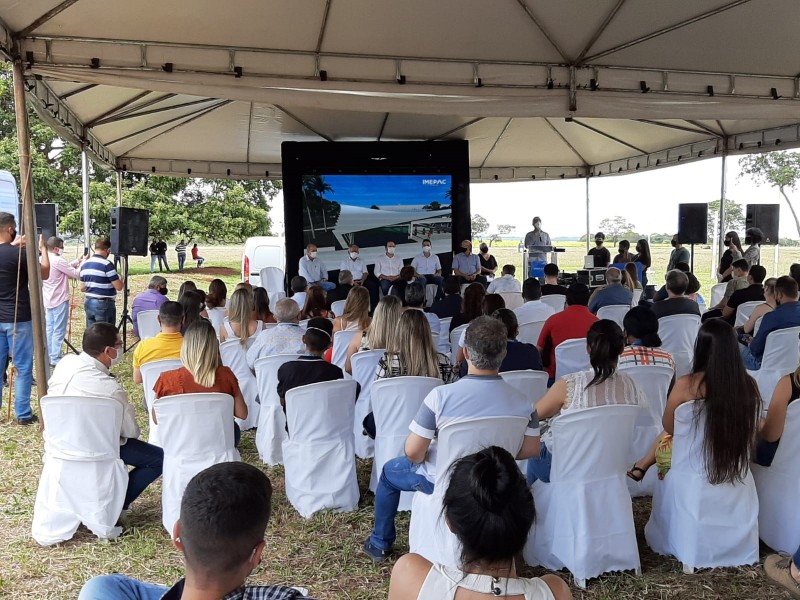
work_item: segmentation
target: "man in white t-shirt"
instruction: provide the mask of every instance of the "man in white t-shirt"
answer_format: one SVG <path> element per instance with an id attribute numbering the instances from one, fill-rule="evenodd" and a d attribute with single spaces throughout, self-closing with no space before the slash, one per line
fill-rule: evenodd
<path id="1" fill-rule="evenodd" d="M 381 289 L 384 295 L 388 295 L 393 282 L 399 279 L 400 272 L 404 265 L 402 259 L 394 254 L 396 245 L 393 241 L 386 242 L 386 252 L 375 261 L 374 274 L 379 281 Z"/>
<path id="2" fill-rule="evenodd" d="M 522 289 L 522 295 L 525 302 L 522 306 L 515 308 L 514 311 L 520 324 L 546 320 L 555 313 L 554 309 L 541 301 L 541 285 L 537 279 L 533 278 L 527 278 L 523 284 Z"/>
<path id="3" fill-rule="evenodd" d="M 375 496 L 375 523 L 371 536 L 363 545 L 363 551 L 377 562 L 384 560 L 391 552 L 396 536 L 394 521 L 402 491 L 416 491 L 432 494 L 436 480 L 436 434 L 446 425 L 476 418 L 520 416 L 529 419 L 528 426 L 521 439 L 519 449 L 513 449 L 517 459 L 522 460 L 538 454 L 540 446 L 538 417 L 527 398 L 508 384 L 498 375 L 499 367 L 506 354 L 507 330 L 501 321 L 487 316 L 475 318 L 469 325 L 466 336 L 466 359 L 468 363 L 468 374 L 456 383 L 437 387 L 428 394 L 410 426 L 410 432 L 405 443 L 403 456 L 388 461 L 383 469 Z M 496 440 L 484 440 L 486 446 L 503 444 L 501 434 Z"/>
<path id="4" fill-rule="evenodd" d="M 505 264 L 502 269 L 502 276 L 494 279 L 489 285 L 487 289 L 487 293 L 502 293 L 513 292 L 520 293 L 521 291 L 521 284 L 515 277 L 515 267 L 511 264 Z"/>
<path id="5" fill-rule="evenodd" d="M 424 239 L 422 243 L 422 253 L 419 254 L 412 260 L 411 265 L 415 270 L 415 275 L 420 279 L 424 279 L 424 284 L 435 284 L 437 288 L 435 300 L 440 300 L 443 296 L 442 288 L 444 280 L 442 276 L 442 270 L 440 260 L 437 255 L 432 253 L 432 245 L 430 239 Z"/>

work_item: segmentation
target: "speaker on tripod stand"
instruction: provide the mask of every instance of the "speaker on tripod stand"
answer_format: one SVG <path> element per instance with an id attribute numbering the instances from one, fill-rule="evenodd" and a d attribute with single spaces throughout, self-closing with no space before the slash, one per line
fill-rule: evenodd
<path id="1" fill-rule="evenodd" d="M 117 329 L 122 332 L 123 351 L 127 352 L 130 348 L 127 343 L 127 323 L 134 325 L 128 309 L 128 303 L 130 290 L 128 286 L 129 256 L 146 256 L 148 249 L 149 219 L 149 211 L 142 209 L 137 209 L 122 207 L 112 207 L 110 218 L 110 231 L 111 251 L 116 257 L 120 258 L 123 269 L 122 277 L 124 282 L 123 293 L 123 308 L 121 317 Z"/>
<path id="2" fill-rule="evenodd" d="M 678 239 L 681 244 L 691 244 L 691 263 L 690 267 L 693 272 L 694 248 L 694 244 L 707 244 L 707 231 L 708 203 L 686 203 L 679 205 Z"/>

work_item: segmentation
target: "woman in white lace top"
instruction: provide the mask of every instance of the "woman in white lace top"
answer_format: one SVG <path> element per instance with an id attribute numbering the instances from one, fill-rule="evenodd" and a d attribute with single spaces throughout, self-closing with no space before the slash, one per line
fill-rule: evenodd
<path id="1" fill-rule="evenodd" d="M 592 369 L 567 375 L 555 382 L 545 395 L 537 402 L 535 407 L 541 420 L 551 418 L 551 423 L 562 414 L 600 406 L 613 405 L 644 405 L 647 401 L 645 395 L 632 379 L 623 373 L 617 372 L 617 362 L 624 349 L 625 343 L 622 331 L 615 322 L 604 319 L 595 322 L 590 328 L 587 334 L 587 348 Z M 552 447 L 552 435 L 549 429 L 542 436 L 540 457 L 529 459 L 528 463 L 527 478 L 529 483 L 538 480 L 549 483 L 552 456 L 547 447 L 549 442 Z"/>

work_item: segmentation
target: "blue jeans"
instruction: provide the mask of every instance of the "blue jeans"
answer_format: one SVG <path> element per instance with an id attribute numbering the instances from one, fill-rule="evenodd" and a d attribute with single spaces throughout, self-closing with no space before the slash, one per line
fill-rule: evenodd
<path id="1" fill-rule="evenodd" d="M 86 582 L 81 590 L 78 600 L 159 600 L 169 588 L 164 586 L 146 583 L 118 574 L 95 576 Z"/>
<path id="2" fill-rule="evenodd" d="M 0 323 L 0 365 L 5 365 L 8 357 L 13 352 L 13 363 L 17 371 L 14 394 L 15 404 L 15 416 L 18 420 L 32 417 L 30 401 L 32 381 L 33 357 L 33 337 L 31 320 L 16 323 L 16 336 L 14 336 L 14 323 Z"/>
<path id="3" fill-rule="evenodd" d="M 49 358 L 49 363 L 53 365 L 57 364 L 61 357 L 61 348 L 66 335 L 69 313 L 69 301 L 66 301 L 61 304 L 53 308 L 46 309 L 46 331 L 47 347 Z"/>
<path id="4" fill-rule="evenodd" d="M 336 286 L 333 282 L 327 281 L 324 282 L 320 281 L 318 282 L 314 282 L 314 284 L 321 286 L 326 292 L 333 291 L 336 287 Z M 313 284 L 309 282 L 309 286 Z"/>
<path id="5" fill-rule="evenodd" d="M 150 272 L 153 273 L 156 265 L 157 259 L 157 255 L 151 254 L 150 259 Z"/>
<path id="6" fill-rule="evenodd" d="M 380 281 L 379 279 L 380 288 L 384 296 L 389 294 L 389 291 L 393 283 L 393 282 L 386 279 L 381 279 Z"/>
<path id="7" fill-rule="evenodd" d="M 165 268 L 168 272 L 170 271 L 169 266 L 167 262 L 167 258 L 165 254 L 159 254 L 158 256 L 157 254 L 159 265 L 159 271 L 162 271 L 162 262 L 163 264 L 163 268 Z"/>
<path id="8" fill-rule="evenodd" d="M 800 548 L 798 548 L 798 549 L 793 556 L 793 562 L 796 566 L 800 565 Z"/>
<path id="9" fill-rule="evenodd" d="M 395 519 L 402 491 L 417 491 L 427 494 L 433 493 L 434 485 L 428 479 L 417 473 L 422 465 L 412 463 L 405 455 L 386 462 L 384 466 L 380 477 L 375 496 L 375 524 L 370 539 L 372 545 L 382 550 L 390 550 L 396 538 Z"/>
<path id="10" fill-rule="evenodd" d="M 129 438 L 125 444 L 120 447 L 120 458 L 127 465 L 134 467 L 128 474 L 128 482 L 123 509 L 127 509 L 132 502 L 156 479 L 162 474 L 163 464 L 163 449 L 159 447 L 137 439 Z"/>
<path id="11" fill-rule="evenodd" d="M 88 297 L 85 301 L 86 328 L 97 322 L 103 322 L 115 324 L 116 318 L 116 306 L 114 298 L 104 299 Z"/>
<path id="12" fill-rule="evenodd" d="M 443 293 L 442 286 L 444 281 L 443 277 L 432 274 L 425 274 L 420 278 L 423 285 L 429 284 L 433 284 L 437 285 L 437 289 L 435 299 L 439 300 L 443 297 Z"/>
<path id="13" fill-rule="evenodd" d="M 203 257 L 197 256 L 197 258 L 192 260 L 196 260 L 196 264 L 197 268 L 203 267 L 202 266 L 205 260 Z"/>
<path id="14" fill-rule="evenodd" d="M 740 348 L 742 359 L 746 369 L 751 370 L 759 370 L 761 365 L 761 360 L 753 355 L 750 351 L 748 346 L 741 345 Z"/>
<path id="15" fill-rule="evenodd" d="M 527 480 L 529 485 L 538 480 L 546 483 L 550 483 L 550 476 L 552 460 L 552 456 L 544 443 L 540 444 L 540 453 L 539 457 L 533 457 L 528 459 L 527 468 Z"/>
<path id="16" fill-rule="evenodd" d="M 179 270 L 183 271 L 185 263 L 186 259 L 186 255 L 185 253 L 183 254 L 177 254 L 178 266 Z"/>

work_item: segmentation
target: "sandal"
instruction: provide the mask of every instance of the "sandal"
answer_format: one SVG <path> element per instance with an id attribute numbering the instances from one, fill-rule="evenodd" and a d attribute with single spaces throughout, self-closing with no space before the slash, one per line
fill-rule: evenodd
<path id="1" fill-rule="evenodd" d="M 639 467 L 634 464 L 632 468 L 626 472 L 627 477 L 628 477 L 636 482 L 641 482 L 643 478 L 644 478 L 646 474 L 646 470 Z"/>

